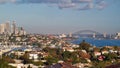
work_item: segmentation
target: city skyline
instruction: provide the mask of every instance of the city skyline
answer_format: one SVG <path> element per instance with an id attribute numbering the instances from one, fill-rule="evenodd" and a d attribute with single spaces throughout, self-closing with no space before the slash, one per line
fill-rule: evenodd
<path id="1" fill-rule="evenodd" d="M 5 35 L 14 35 L 12 34 L 17 35 L 26 35 L 26 32 L 23 27 L 17 26 L 16 22 L 14 20 L 11 24 L 8 20 L 8 22 L 0 24 L 0 34 Z"/>
<path id="2" fill-rule="evenodd" d="M 0 24 L 5 22 L 8 21 L 13 21 L 15 20 L 18 25 L 22 26 L 30 33 L 45 33 L 50 34 L 68 33 L 72 32 L 72 33 L 76 32 L 80 30 L 84 30 L 88 29 L 100 32 L 101 33 L 107 32 L 108 33 L 113 33 L 120 32 L 120 18 L 120 11 L 119 7 L 120 5 L 120 1 L 118 0 L 67 0 L 69 1 L 63 0 L 0 0 L 0 17 Z"/>

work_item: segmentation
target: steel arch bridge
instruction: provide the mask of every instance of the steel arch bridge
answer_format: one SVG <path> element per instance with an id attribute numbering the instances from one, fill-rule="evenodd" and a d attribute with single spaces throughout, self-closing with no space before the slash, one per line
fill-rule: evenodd
<path id="1" fill-rule="evenodd" d="M 81 30 L 79 31 L 78 31 L 72 34 L 74 34 L 74 35 L 87 34 L 92 34 L 101 35 L 101 33 L 96 31 L 90 30 Z"/>

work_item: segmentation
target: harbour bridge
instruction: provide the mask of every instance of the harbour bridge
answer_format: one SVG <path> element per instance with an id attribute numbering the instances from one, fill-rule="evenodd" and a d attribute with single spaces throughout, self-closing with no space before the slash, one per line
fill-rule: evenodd
<path id="1" fill-rule="evenodd" d="M 73 32 L 73 36 L 82 37 L 93 37 L 94 38 L 99 37 L 103 37 L 105 35 L 101 33 L 96 31 L 90 30 L 81 30 L 79 31 L 78 31 L 74 33 Z"/>

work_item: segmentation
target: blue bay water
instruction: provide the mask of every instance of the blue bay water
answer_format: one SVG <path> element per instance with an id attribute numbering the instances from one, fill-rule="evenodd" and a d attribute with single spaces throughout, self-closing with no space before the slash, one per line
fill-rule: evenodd
<path id="1" fill-rule="evenodd" d="M 107 46 L 105 45 L 110 46 L 120 46 L 120 40 L 112 39 L 101 39 L 87 38 L 80 38 L 78 39 L 77 39 L 73 41 L 72 42 L 72 43 L 77 44 L 79 44 L 84 40 L 88 43 L 92 45 L 99 46 Z"/>

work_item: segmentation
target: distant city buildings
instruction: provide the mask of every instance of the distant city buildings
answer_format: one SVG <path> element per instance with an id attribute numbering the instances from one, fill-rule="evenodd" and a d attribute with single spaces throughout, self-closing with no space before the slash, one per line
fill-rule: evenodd
<path id="1" fill-rule="evenodd" d="M 119 31 L 116 35 L 120 37 L 120 33 Z"/>
<path id="2" fill-rule="evenodd" d="M 107 37 L 107 33 L 103 33 L 103 37 L 106 38 Z"/>
<path id="3" fill-rule="evenodd" d="M 120 32 L 116 33 L 116 35 L 115 39 L 120 39 Z"/>
<path id="4" fill-rule="evenodd" d="M 97 37 L 96 36 L 96 33 L 93 33 L 93 38 Z"/>
<path id="5" fill-rule="evenodd" d="M 69 37 L 72 37 L 72 33 L 69 33 Z"/>
<path id="6" fill-rule="evenodd" d="M 10 31 L 11 29 L 9 23 L 9 22 L 4 23 L 6 24 L 0 24 L 0 34 L 4 34 L 12 32 Z"/>
<path id="7" fill-rule="evenodd" d="M 58 37 L 63 38 L 68 36 L 64 34 L 62 34 Z"/>
<path id="8" fill-rule="evenodd" d="M 12 33 L 16 34 L 16 26 L 15 21 L 13 21 L 12 26 Z"/>
<path id="9" fill-rule="evenodd" d="M 0 24 L 0 34 L 10 34 L 8 35 L 13 34 L 26 35 L 26 31 L 22 28 L 24 27 L 18 27 L 16 26 L 16 22 L 14 20 L 11 25 L 9 21 L 8 21 L 5 23 Z"/>

